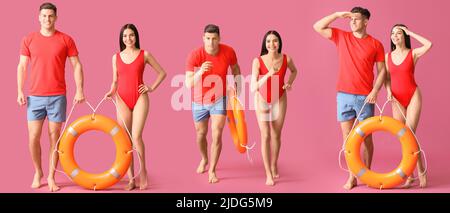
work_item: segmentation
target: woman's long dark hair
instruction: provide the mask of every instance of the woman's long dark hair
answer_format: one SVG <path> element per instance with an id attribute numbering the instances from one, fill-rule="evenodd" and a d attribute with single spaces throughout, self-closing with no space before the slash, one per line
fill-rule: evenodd
<path id="1" fill-rule="evenodd" d="M 126 24 L 121 28 L 120 33 L 119 40 L 120 50 L 121 51 L 123 51 L 126 47 L 126 46 L 123 41 L 123 34 L 126 29 L 131 29 L 134 33 L 136 38 L 135 47 L 139 49 L 140 49 L 139 34 L 136 27 L 132 24 Z"/>
<path id="2" fill-rule="evenodd" d="M 405 42 L 405 44 L 406 48 L 411 49 L 411 41 L 410 36 L 406 34 L 406 32 L 402 30 Z M 403 24 L 396 24 L 392 27 L 391 32 L 392 35 L 392 30 L 396 27 L 403 27 L 407 28 L 407 26 Z M 396 49 L 396 45 L 392 42 L 392 39 L 390 39 L 391 49 L 391 51 L 394 51 Z"/>
<path id="3" fill-rule="evenodd" d="M 267 32 L 264 36 L 262 43 L 262 47 L 260 56 L 264 55 L 268 53 L 268 51 L 266 47 L 266 40 L 268 36 L 272 34 L 276 36 L 278 38 L 279 42 L 279 46 L 278 53 L 281 53 L 282 47 L 282 42 L 280 34 L 276 31 L 275 30 L 271 30 Z"/>

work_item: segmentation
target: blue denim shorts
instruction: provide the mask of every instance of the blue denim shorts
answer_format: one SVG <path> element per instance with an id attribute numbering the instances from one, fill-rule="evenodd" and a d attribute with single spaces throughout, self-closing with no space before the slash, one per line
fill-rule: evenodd
<path id="1" fill-rule="evenodd" d="M 226 110 L 227 100 L 225 96 L 215 101 L 217 102 L 213 103 L 215 104 L 208 104 L 204 105 L 193 102 L 192 103 L 192 108 L 193 118 L 195 122 L 197 122 L 201 121 L 210 117 L 210 115 L 218 114 L 222 115 L 226 115 Z"/>
<path id="2" fill-rule="evenodd" d="M 361 110 L 364 104 L 364 102 L 367 96 L 363 95 L 358 95 L 340 92 L 337 92 L 337 120 L 340 122 L 348 121 L 356 118 Z M 374 104 L 367 103 L 362 111 L 360 116 L 357 120 L 361 121 L 374 115 Z"/>
<path id="3" fill-rule="evenodd" d="M 55 96 L 27 96 L 27 121 L 41 120 L 46 118 L 44 117 L 48 117 L 48 120 L 52 122 L 64 122 L 66 119 L 66 111 L 67 101 L 65 95 L 59 95 Z"/>

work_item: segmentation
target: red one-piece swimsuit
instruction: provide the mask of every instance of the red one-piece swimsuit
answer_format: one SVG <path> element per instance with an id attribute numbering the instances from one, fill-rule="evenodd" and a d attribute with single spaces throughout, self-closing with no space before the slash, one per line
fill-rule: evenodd
<path id="1" fill-rule="evenodd" d="M 121 58 L 119 53 L 117 53 L 116 62 L 118 77 L 118 94 L 122 100 L 123 100 L 130 110 L 133 110 L 138 99 L 140 95 L 138 91 L 139 84 L 143 84 L 143 74 L 145 66 L 144 55 L 144 51 L 141 49 L 139 54 L 135 60 L 129 64 L 124 63 Z"/>
<path id="2" fill-rule="evenodd" d="M 406 108 L 409 104 L 417 86 L 414 76 L 414 71 L 415 69 L 412 51 L 411 49 L 408 54 L 401 64 L 397 65 L 393 63 L 391 53 L 389 53 L 388 58 L 388 66 L 391 78 L 391 90 L 393 95 L 400 103 L 400 104 Z"/>

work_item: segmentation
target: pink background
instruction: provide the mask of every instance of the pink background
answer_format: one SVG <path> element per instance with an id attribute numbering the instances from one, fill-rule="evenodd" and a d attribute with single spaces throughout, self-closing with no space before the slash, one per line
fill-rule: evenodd
<path id="1" fill-rule="evenodd" d="M 309 1 L 243 1 L 231 0 L 221 3 L 213 1 L 120 1 L 53 1 L 58 7 L 57 29 L 69 34 L 75 39 L 84 69 L 86 97 L 93 104 L 98 103 L 111 84 L 111 56 L 118 51 L 118 37 L 121 26 L 126 23 L 134 23 L 138 28 L 141 38 L 141 47 L 153 54 L 168 73 L 167 78 L 156 92 L 150 94 L 150 111 L 144 134 L 146 149 L 150 186 L 145 192 L 343 192 L 342 186 L 348 174 L 338 168 L 338 153 L 342 144 L 340 129 L 336 120 L 336 97 L 337 56 L 335 46 L 313 31 L 312 26 L 315 21 L 336 11 L 344 11 L 358 5 L 368 8 L 373 14 L 367 31 L 384 44 L 385 49 L 389 50 L 389 38 L 391 26 L 396 23 L 404 23 L 413 31 L 430 39 L 434 44 L 433 49 L 419 61 L 416 71 L 416 80 L 423 93 L 423 107 L 422 116 L 418 129 L 418 137 L 427 155 L 429 173 L 429 185 L 426 189 L 386 190 L 382 192 L 450 192 L 449 144 L 446 135 L 449 117 L 448 110 L 450 85 L 448 81 L 450 74 L 444 65 L 448 55 L 450 32 L 445 22 L 448 18 L 449 3 L 443 0 L 410 2 L 406 0 L 352 1 L 333 1 L 329 0 Z M 196 143 L 191 111 L 174 111 L 171 106 L 171 96 L 178 88 L 169 87 L 172 77 L 184 73 L 184 64 L 189 51 L 203 44 L 201 39 L 203 27 L 210 22 L 221 26 L 222 41 L 234 47 L 243 75 L 251 74 L 251 61 L 260 52 L 262 37 L 267 30 L 275 29 L 282 35 L 284 51 L 293 58 L 300 73 L 288 95 L 289 106 L 282 137 L 282 148 L 279 162 L 280 178 L 275 187 L 264 186 L 265 176 L 260 152 L 259 131 L 253 110 L 246 113 L 250 143 L 257 142 L 251 154 L 255 164 L 248 163 L 245 155 L 237 153 L 230 138 L 229 130 L 225 127 L 222 153 L 217 172 L 221 179 L 220 183 L 212 185 L 207 183 L 207 174 L 197 175 L 195 170 L 200 158 Z M 16 72 L 21 38 L 30 32 L 39 30 L 38 8 L 42 1 L 27 1 L 17 0 L 8 3 L 0 16 L 3 21 L 1 58 L 3 71 L 0 86 L 5 101 L 2 105 L 3 120 L 0 124 L 2 135 L 0 154 L 0 192 L 47 192 L 46 186 L 34 191 L 29 187 L 34 173 L 28 149 L 26 117 L 26 107 L 18 107 L 16 100 Z M 109 168 L 114 159 L 114 146 L 108 135 L 102 133 L 90 132 L 81 136 L 76 147 L 76 155 L 81 167 L 92 172 L 99 172 Z M 385 172 L 395 168 L 401 158 L 399 142 L 387 133 L 375 133 L 375 143 L 374 170 Z M 91 192 L 71 183 L 63 174 L 57 174 L 57 180 L 62 187 L 61 192 Z M 45 127 L 42 139 L 43 166 L 46 175 L 48 166 L 48 139 Z M 74 83 L 71 65 L 67 64 L 68 100 L 73 100 Z M 114 106 L 110 103 L 105 103 L 99 113 L 115 118 Z M 91 113 L 87 105 L 79 105 L 69 123 L 81 115 Z M 121 192 L 126 183 L 125 179 L 105 192 Z M 151 83 L 156 75 L 148 66 L 145 75 L 145 82 Z M 333 25 L 349 31 L 348 21 L 338 20 Z M 350 192 L 379 192 L 361 185 Z M 378 103 L 382 104 L 386 100 L 384 88 L 379 96 Z M 413 40 L 413 47 L 419 44 Z"/>

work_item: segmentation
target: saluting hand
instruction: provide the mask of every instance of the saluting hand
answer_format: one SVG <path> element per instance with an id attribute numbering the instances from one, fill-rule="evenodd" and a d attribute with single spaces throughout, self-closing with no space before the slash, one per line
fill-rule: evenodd
<path id="1" fill-rule="evenodd" d="M 344 12 L 338 12 L 336 13 L 339 18 L 351 18 L 353 17 L 353 13 L 346 11 Z"/>

